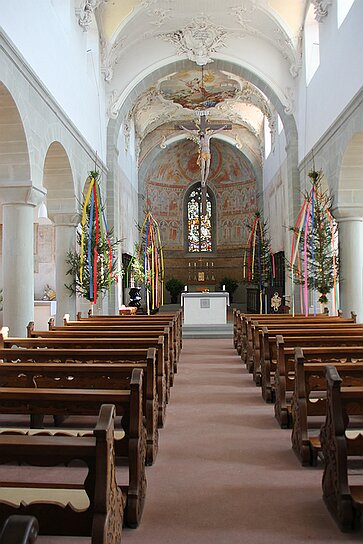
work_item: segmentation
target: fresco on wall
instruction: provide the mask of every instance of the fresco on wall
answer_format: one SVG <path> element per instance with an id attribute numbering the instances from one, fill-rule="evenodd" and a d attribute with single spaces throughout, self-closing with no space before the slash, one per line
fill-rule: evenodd
<path id="1" fill-rule="evenodd" d="M 180 72 L 169 79 L 161 82 L 159 90 L 164 99 L 171 101 L 189 109 L 206 109 L 214 107 L 219 103 L 227 99 L 233 99 L 241 88 L 238 82 L 229 78 L 220 71 L 208 69 L 203 69 L 203 78 L 201 68 L 188 71 Z"/>
<path id="2" fill-rule="evenodd" d="M 211 144 L 212 159 L 210 176 L 208 184 L 215 197 L 217 224 L 217 245 L 225 249 L 240 247 L 246 244 L 248 236 L 248 227 L 251 223 L 256 207 L 256 182 L 253 170 L 247 159 L 237 150 L 231 146 L 218 140 L 213 140 Z M 190 141 L 184 141 L 175 144 L 161 153 L 152 163 L 147 171 L 145 181 L 147 205 L 153 215 L 159 222 L 162 239 L 165 249 L 171 250 L 183 250 L 185 246 L 184 217 L 184 205 L 186 192 L 195 183 L 199 181 L 199 168 L 196 162 L 197 156 L 197 145 Z"/>

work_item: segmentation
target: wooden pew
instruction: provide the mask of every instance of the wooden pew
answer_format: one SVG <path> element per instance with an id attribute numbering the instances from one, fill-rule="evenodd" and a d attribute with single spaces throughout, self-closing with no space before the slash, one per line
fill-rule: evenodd
<path id="1" fill-rule="evenodd" d="M 115 459 L 113 447 L 113 439 L 115 407 L 111 405 L 103 405 L 100 409 L 97 424 L 91 436 L 78 436 L 42 435 L 33 436 L 18 434 L 0 435 L 0 463 L 19 463 L 18 472 L 23 478 L 23 482 L 2 482 L 0 496 L 0 522 L 4 522 L 8 516 L 14 514 L 34 516 L 38 520 L 40 534 L 57 535 L 91 536 L 91 544 L 120 544 L 127 496 L 126 491 L 117 485 L 115 474 Z M 61 464 L 68 466 L 74 459 L 81 459 L 88 469 L 88 474 L 83 486 L 66 483 L 55 484 L 29 483 L 28 475 L 31 469 L 23 463 L 47 466 L 51 472 L 53 466 Z M 56 476 L 59 467 L 53 471 Z"/>
<path id="2" fill-rule="evenodd" d="M 115 404 L 116 415 L 122 417 L 122 428 L 116 430 L 126 433 L 121 441 L 116 433 L 113 442 L 117 457 L 127 461 L 129 480 L 127 488 L 127 501 L 126 522 L 131 527 L 136 527 L 140 522 L 144 504 L 146 488 L 145 460 L 146 456 L 146 429 L 144 425 L 142 405 L 143 370 L 135 368 L 132 373 L 130 390 L 74 389 L 10 387 L 0 387 L 0 414 L 21 414 L 37 416 L 45 414 L 52 414 L 60 416 L 93 416 L 97 415 L 102 404 Z M 3 453 L 2 446 L 2 435 L 0 435 L 0 458 Z"/>
<path id="3" fill-rule="evenodd" d="M 161 428 L 164 426 L 166 411 L 166 404 L 169 399 L 169 382 L 165 373 L 164 360 L 164 340 L 163 336 L 142 338 L 108 338 L 80 337 L 71 335 L 67 337 L 58 337 L 55 333 L 44 338 L 40 337 L 28 338 L 8 337 L 5 330 L 3 335 L 0 331 L 0 348 L 9 348 L 13 347 L 30 348 L 81 349 L 99 349 L 105 346 L 110 350 L 125 349 L 131 350 L 136 349 L 141 349 L 146 350 L 151 347 L 156 349 L 156 378 L 157 382 L 156 386 L 158 399 L 158 427 Z"/>
<path id="4" fill-rule="evenodd" d="M 352 340 L 347 340 L 347 345 L 359 345 L 361 339 L 363 339 L 363 327 L 360 325 L 353 325 L 348 328 L 343 327 L 342 331 L 340 325 L 335 331 L 335 326 L 325 327 L 321 325 L 311 328 L 290 329 L 284 328 L 264 327 L 260 330 L 261 338 L 260 362 L 257 371 L 260 375 L 260 380 L 262 395 L 263 399 L 267 402 L 275 402 L 275 387 L 274 378 L 277 366 L 277 347 L 276 338 L 280 335 L 286 340 L 290 342 L 290 338 L 301 339 L 302 345 L 307 345 L 309 337 L 313 346 L 319 344 L 321 338 L 323 342 L 327 339 L 334 337 L 338 337 L 343 340 L 335 343 L 344 345 L 345 338 Z M 299 340 L 291 340 L 295 342 L 294 347 L 300 345 Z"/>
<path id="5" fill-rule="evenodd" d="M 77 324 L 81 322 L 82 324 L 89 323 L 92 325 L 99 324 L 103 326 L 107 324 L 114 325 L 131 325 L 137 327 L 150 324 L 157 325 L 170 326 L 172 329 L 172 336 L 174 344 L 174 349 L 176 356 L 176 360 L 178 361 L 180 353 L 181 347 L 182 325 L 181 318 L 178 313 L 172 314 L 156 314 L 155 316 L 139 315 L 128 316 L 120 315 L 94 315 L 87 317 L 82 317 L 80 312 L 78 312 L 76 321 L 71 321 L 68 314 L 64 314 L 64 324 L 65 326 Z M 50 320 L 50 326 L 54 326 L 54 321 Z"/>
<path id="6" fill-rule="evenodd" d="M 10 516 L 6 519 L 0 535 L 0 544 L 34 544 L 38 535 L 39 529 L 39 525 L 37 519 L 32 516 L 17 515 L 15 514 Z"/>
<path id="7" fill-rule="evenodd" d="M 293 394 L 295 390 L 296 368 L 295 345 L 285 346 L 286 338 L 277 335 L 277 368 L 274 377 L 274 386 L 275 398 L 274 409 L 275 417 L 282 428 L 290 428 L 292 425 L 292 406 L 291 402 Z M 339 361 L 344 357 L 349 361 L 356 356 L 360 359 L 360 353 L 363 353 L 363 343 L 359 337 L 358 341 L 355 336 L 351 339 L 345 338 L 340 346 L 338 342 L 338 337 L 334 337 L 327 338 L 324 344 L 324 338 L 318 339 L 315 346 L 310 345 L 309 338 L 298 343 L 303 349 L 307 362 L 317 362 L 324 361 L 325 359 L 329 361 L 330 353 L 336 354 Z M 356 350 L 352 354 L 348 353 L 350 349 Z"/>
<path id="8" fill-rule="evenodd" d="M 0 387 L 53 387 L 79 389 L 103 389 L 126 390 L 130 388 L 132 371 L 135 367 L 142 368 L 144 373 L 143 386 L 143 412 L 146 420 L 147 444 L 146 462 L 149 466 L 155 461 L 158 449 L 158 426 L 157 426 L 159 406 L 156 388 L 156 373 L 155 348 L 144 350 L 111 350 L 69 349 L 16 349 L 2 348 L 0 352 L 0 383 Z M 27 367 L 19 364 L 27 362 Z M 47 365 L 53 362 L 53 368 Z M 5 364 L 10 361 L 10 366 Z"/>
<path id="9" fill-rule="evenodd" d="M 175 319 L 178 333 L 180 351 L 182 348 L 182 323 L 183 313 L 181 308 L 175 311 L 169 312 L 159 312 L 155 314 L 148 315 L 142 314 L 133 314 L 132 318 L 139 320 L 147 319 L 152 321 L 153 320 L 157 321 L 169 319 Z M 123 319 L 130 317 L 129 315 L 121 313 L 121 308 L 118 315 L 111 316 L 109 315 L 103 316 L 91 314 L 91 311 L 88 312 L 88 317 L 93 319 L 112 318 L 120 317 Z M 82 317 L 82 313 L 78 311 L 76 318 L 78 320 L 82 320 L 87 318 Z"/>
<path id="10" fill-rule="evenodd" d="M 126 331 L 103 328 L 99 329 L 87 328 L 81 330 L 70 327 L 58 327 L 43 331 L 34 329 L 34 322 L 29 322 L 27 329 L 27 337 L 32 338 L 88 338 L 98 338 L 107 339 L 107 343 L 110 339 L 117 340 L 126 339 L 131 340 L 145 338 L 158 338 L 162 335 L 164 342 L 164 361 L 165 365 L 164 370 L 168 397 L 170 392 L 170 388 L 173 384 L 174 378 L 174 374 L 173 351 L 170 347 L 170 336 L 168 327 L 164 327 L 161 332 L 148 331 L 147 333 L 133 329 Z"/>
<path id="11" fill-rule="evenodd" d="M 333 361 L 342 378 L 345 387 L 355 386 L 358 382 L 363 385 L 363 348 L 359 348 L 354 358 L 338 348 L 333 348 L 329 356 L 327 349 L 322 361 L 307 362 L 304 356 L 307 347 L 303 350 L 298 347 L 295 351 L 295 389 L 292 402 L 292 414 L 293 424 L 291 438 L 293 450 L 303 466 L 313 466 L 317 465 L 318 454 L 321 450 L 321 445 L 319 437 L 319 430 L 325 418 L 326 412 L 326 386 L 325 371 L 327 364 L 332 364 Z M 360 362 L 351 362 L 351 360 L 360 355 Z"/>
<path id="12" fill-rule="evenodd" d="M 337 523 L 341 530 L 345 532 L 357 530 L 360 528 L 363 506 L 363 486 L 359 484 L 359 480 L 354 482 L 357 477 L 353 474 L 349 474 L 351 461 L 354 457 L 356 463 L 362 462 L 363 448 L 363 437 L 361 433 L 352 435 L 348 432 L 350 416 L 363 418 L 363 384 L 355 387 L 342 387 L 342 380 L 334 366 L 327 366 L 326 370 L 327 386 L 327 411 L 326 418 L 320 433 L 324 462 L 324 470 L 322 482 L 323 499 L 330 513 Z"/>
<path id="13" fill-rule="evenodd" d="M 169 347 L 171 354 L 171 358 L 173 362 L 173 373 L 177 373 L 177 364 L 179 357 L 179 346 L 175 336 L 177 336 L 175 323 L 173 320 L 165 321 L 158 323 L 153 321 L 147 320 L 147 322 L 139 321 L 139 319 L 136 323 L 134 319 L 126 318 L 125 322 L 118 316 L 117 321 L 104 319 L 87 319 L 79 321 L 65 321 L 65 327 L 69 327 L 76 330 L 112 330 L 126 332 L 136 331 L 143 334 L 147 331 L 150 332 L 162 334 L 167 327 L 169 331 Z M 58 330 L 63 327 L 58 327 L 52 324 L 52 320 L 49 321 L 49 330 Z"/>
<path id="14" fill-rule="evenodd" d="M 309 318 L 313 317 L 316 318 L 329 317 L 327 313 L 314 315 L 310 314 L 307 316 L 300 314 L 295 314 L 293 317 L 292 314 L 246 314 L 241 312 L 235 316 L 237 321 L 236 326 L 237 335 L 236 344 L 237 353 L 241 356 L 243 361 L 245 362 L 245 356 L 243 352 L 246 348 L 246 341 L 248 332 L 247 329 L 247 322 L 252 320 L 255 321 L 272 320 L 277 323 L 283 323 L 288 321 L 292 319 Z M 338 317 L 341 317 L 341 314 L 338 314 Z"/>
<path id="15" fill-rule="evenodd" d="M 281 320 L 278 322 L 271 318 L 261 318 L 257 321 L 248 319 L 246 321 L 246 346 L 244 350 L 246 353 L 246 365 L 249 372 L 254 373 L 254 360 L 259 361 L 260 355 L 260 332 L 264 326 L 270 329 L 281 327 Z M 329 326 L 334 325 L 346 328 L 350 327 L 355 323 L 352 318 L 345 319 L 338 317 L 331 317 L 327 316 L 319 317 L 296 317 L 289 319 L 285 319 L 283 322 L 283 328 L 290 329 L 302 327 L 307 328 L 314 328 L 314 326 L 318 326 L 323 327 L 324 325 Z M 359 325 L 362 329 L 363 332 L 363 326 Z"/>

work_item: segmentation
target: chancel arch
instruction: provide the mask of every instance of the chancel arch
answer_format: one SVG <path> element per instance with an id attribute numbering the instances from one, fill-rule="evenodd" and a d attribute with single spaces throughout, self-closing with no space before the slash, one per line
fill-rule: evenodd
<path id="1" fill-rule="evenodd" d="M 142 175 L 141 183 L 145 191 L 146 205 L 160 225 L 162 236 L 166 270 L 169 276 L 177 277 L 186 284 L 194 282 L 194 267 L 207 277 L 207 267 L 209 286 L 215 288 L 219 280 L 227 274 L 241 282 L 242 266 L 242 251 L 247 242 L 249 225 L 257 208 L 257 175 L 261 175 L 252 165 L 245 155 L 233 145 L 219 139 L 211 139 L 211 167 L 207 185 L 210 196 L 212 216 L 211 232 L 212 240 L 212 251 L 188 251 L 188 216 L 187 212 L 189 197 L 200 185 L 200 171 L 197 163 L 198 147 L 193 141 L 183 139 L 175 142 L 163 149 L 159 148 L 158 154 L 144 155 L 140 171 Z M 213 279 L 210 271 L 213 266 Z"/>

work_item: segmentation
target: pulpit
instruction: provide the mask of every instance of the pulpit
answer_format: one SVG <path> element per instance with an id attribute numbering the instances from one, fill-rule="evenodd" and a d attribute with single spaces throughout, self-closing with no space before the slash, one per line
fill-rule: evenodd
<path id="1" fill-rule="evenodd" d="M 181 296 L 181 300 L 184 316 L 184 324 L 189 325 L 206 325 L 227 324 L 227 307 L 229 304 L 229 292 L 222 292 L 210 292 L 196 293 L 184 292 Z"/>

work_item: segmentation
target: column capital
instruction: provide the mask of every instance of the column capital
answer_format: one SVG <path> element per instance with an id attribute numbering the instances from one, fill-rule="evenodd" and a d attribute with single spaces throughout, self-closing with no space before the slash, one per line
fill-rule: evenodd
<path id="1" fill-rule="evenodd" d="M 51 219 L 57 228 L 57 226 L 68 226 L 76 228 L 78 224 L 80 221 L 80 216 L 78 213 L 74 212 L 66 212 L 62 213 L 51 213 L 49 214 Z"/>
<path id="2" fill-rule="evenodd" d="M 344 205 L 345 204 L 333 208 L 332 212 L 334 217 L 338 222 L 349 221 L 363 221 L 363 206 L 357 206 L 348 204 Z"/>
<path id="3" fill-rule="evenodd" d="M 22 183 L 16 184 L 13 183 L 8 185 L 0 184 L 0 203 L 4 205 L 5 204 L 25 204 L 34 207 L 38 205 L 43 201 L 45 196 L 47 192 L 45 188 L 41 187 L 35 187 L 30 184 L 24 184 Z"/>

